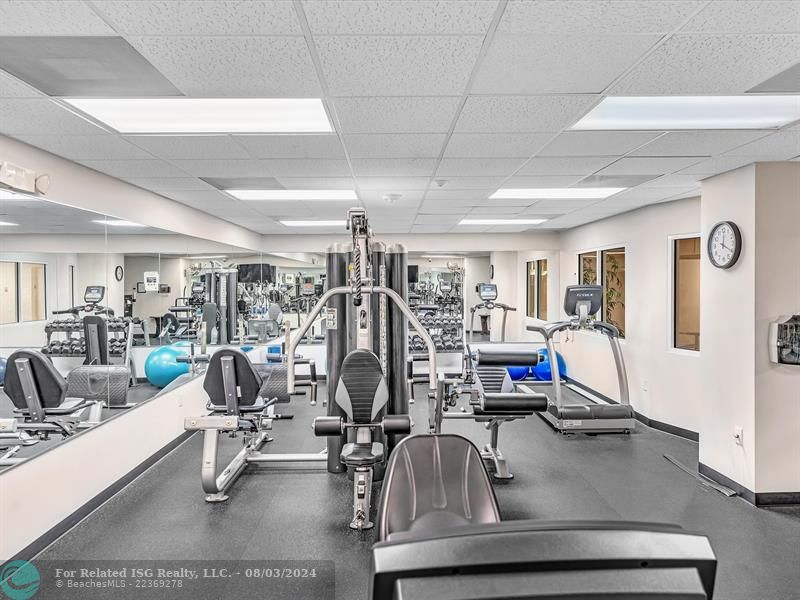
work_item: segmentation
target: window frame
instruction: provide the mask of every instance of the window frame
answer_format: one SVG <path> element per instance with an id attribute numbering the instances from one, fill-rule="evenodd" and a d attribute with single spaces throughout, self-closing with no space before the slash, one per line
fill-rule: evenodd
<path id="1" fill-rule="evenodd" d="M 14 311 L 14 320 L 6 323 L 0 323 L 0 326 L 5 326 L 19 324 L 21 316 L 20 299 L 20 265 L 19 261 L 13 260 L 0 260 L 0 263 L 9 264 L 13 265 L 14 277 L 14 300 L 15 304 Z"/>
<path id="2" fill-rule="evenodd" d="M 677 265 L 676 242 L 680 240 L 698 238 L 701 240 L 700 248 L 701 262 L 703 249 L 701 232 L 686 233 L 673 235 L 668 236 L 667 261 L 668 261 L 667 276 L 667 281 L 668 289 L 667 300 L 668 304 L 667 309 L 668 325 L 666 333 L 666 344 L 669 352 L 686 356 L 699 357 L 702 351 L 702 343 L 699 350 L 694 350 L 676 347 L 676 301 L 677 287 L 676 283 Z"/>
<path id="3" fill-rule="evenodd" d="M 582 257 L 593 254 L 594 253 L 597 267 L 596 274 L 597 282 L 593 285 L 600 285 L 603 289 L 603 301 L 600 313 L 603 320 L 607 319 L 606 310 L 606 285 L 603 260 L 604 253 L 611 250 L 622 250 L 626 258 L 626 273 L 627 267 L 628 247 L 626 243 L 617 243 L 615 244 L 608 244 L 591 248 L 584 249 L 576 251 L 576 257 L 577 267 L 576 278 L 579 285 L 583 285 L 583 270 Z M 620 342 L 624 344 L 628 334 L 627 319 L 627 305 L 626 307 L 626 321 L 624 329 L 624 333 L 620 335 Z M 627 300 L 627 279 L 626 277 L 625 288 L 625 297 Z"/>
<path id="4" fill-rule="evenodd" d="M 27 260 L 23 261 L 17 261 L 17 280 L 18 284 L 17 291 L 17 323 L 34 323 L 47 321 L 48 309 L 48 288 L 47 284 L 48 266 L 47 262 L 37 262 Z M 23 319 L 22 310 L 22 303 L 23 291 L 20 285 L 23 265 L 42 266 L 42 281 L 43 317 L 40 319 L 35 319 L 27 320 Z"/>
<path id="5" fill-rule="evenodd" d="M 549 284 L 549 257 L 544 256 L 525 260 L 526 300 L 526 317 L 532 319 L 543 321 L 547 321 L 547 316 L 542 317 L 541 296 L 540 284 L 542 275 L 541 271 L 542 263 L 546 263 L 548 270 L 548 286 Z M 548 311 L 549 305 L 547 296 L 545 291 L 545 303 L 548 304 L 544 309 Z M 534 273 L 531 272 L 531 265 L 534 265 Z M 531 314 L 531 306 L 533 306 L 533 314 Z M 533 298 L 533 304 L 530 303 Z"/>

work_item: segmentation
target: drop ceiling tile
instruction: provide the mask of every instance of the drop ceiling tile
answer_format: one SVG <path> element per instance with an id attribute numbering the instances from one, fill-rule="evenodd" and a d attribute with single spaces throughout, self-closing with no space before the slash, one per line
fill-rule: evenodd
<path id="1" fill-rule="evenodd" d="M 255 210 L 261 214 L 277 220 L 288 218 L 293 218 L 302 217 L 309 218 L 313 217 L 324 218 L 323 209 L 304 202 L 253 202 Z"/>
<path id="2" fill-rule="evenodd" d="M 478 36 L 321 36 L 314 39 L 330 94 L 334 96 L 400 96 L 461 94 L 464 90 L 480 49 L 483 38 Z"/>
<path id="3" fill-rule="evenodd" d="M 623 155 L 655 139 L 664 132 L 623 132 L 601 131 L 568 131 L 560 134 L 537 155 L 540 156 L 614 156 Z"/>
<path id="4" fill-rule="evenodd" d="M 430 177 L 358 177 L 357 180 L 358 185 L 361 190 L 375 190 L 387 192 L 400 192 L 404 190 L 425 190 L 430 180 Z"/>
<path id="5" fill-rule="evenodd" d="M 711 3 L 692 19 L 681 29 L 681 33 L 800 33 L 800 4 L 795 0 L 782 0 L 766 2 L 762 0 L 718 0 Z"/>
<path id="6" fill-rule="evenodd" d="M 203 207 L 218 206 L 225 206 L 231 204 L 234 200 L 229 196 L 219 191 L 206 188 L 201 190 L 183 190 L 161 191 L 161 195 L 191 206 Z"/>
<path id="7" fill-rule="evenodd" d="M 285 189 L 355 189 L 355 184 L 352 177 L 288 177 L 280 176 L 275 178 Z"/>
<path id="8" fill-rule="evenodd" d="M 378 190 L 361 190 L 359 194 L 360 200 L 368 207 L 376 207 L 388 212 L 404 210 L 410 208 L 416 209 L 421 202 L 424 194 L 424 190 L 419 190 L 395 192 L 401 196 L 390 201 L 389 203 L 385 197 L 393 192 L 385 192 Z"/>
<path id="9" fill-rule="evenodd" d="M 565 213 L 591 206 L 598 203 L 598 199 L 545 199 L 536 201 L 527 208 L 525 212 L 538 212 L 551 214 L 555 212 Z"/>
<path id="10" fill-rule="evenodd" d="M 502 215 L 506 216 L 511 215 L 517 215 L 523 212 L 528 207 L 524 206 L 512 206 L 493 204 L 473 207 L 472 208 L 469 213 L 470 216 L 482 216 L 488 219 L 492 215 Z"/>
<path id="11" fill-rule="evenodd" d="M 497 188 L 483 189 L 449 190 L 429 189 L 425 197 L 427 202 L 431 202 L 470 206 L 477 205 L 486 200 Z"/>
<path id="12" fill-rule="evenodd" d="M 509 176 L 517 170 L 525 162 L 526 158 L 444 158 L 441 163 L 436 173 L 437 177 L 462 176 Z"/>
<path id="13" fill-rule="evenodd" d="M 436 226 L 449 228 L 458 223 L 464 216 L 460 214 L 418 214 L 414 221 L 414 226 L 424 225 L 427 226 Z"/>
<path id="14" fill-rule="evenodd" d="M 474 206 L 471 204 L 458 204 L 433 201 L 426 199 L 419 208 L 420 212 L 426 214 L 439 214 L 444 215 L 451 214 L 464 215 Z"/>
<path id="15" fill-rule="evenodd" d="M 154 159 L 138 160 L 81 160 L 81 164 L 103 173 L 119 178 L 173 177 L 179 178 L 186 177 L 187 172 L 164 161 Z"/>
<path id="16" fill-rule="evenodd" d="M 597 204 L 598 207 L 620 206 L 634 204 L 647 204 L 655 201 L 662 200 L 692 188 L 690 187 L 679 188 L 665 187 L 653 187 L 649 188 L 636 188 L 622 192 Z"/>
<path id="17" fill-rule="evenodd" d="M 96 135 L 108 133 L 106 131 L 58 105 L 49 99 L 41 98 L 32 99 L 0 99 L 0 133 L 15 135 L 56 135 L 60 134 L 77 135 Z"/>
<path id="18" fill-rule="evenodd" d="M 171 162 L 186 173 L 199 177 L 216 178 L 259 177 L 272 175 L 263 160 L 199 159 L 176 159 Z"/>
<path id="19" fill-rule="evenodd" d="M 522 157 L 527 158 L 538 152 L 553 136 L 547 133 L 502 133 L 498 134 L 486 133 L 454 133 L 450 139 L 444 154 L 445 158 Z"/>
<path id="20" fill-rule="evenodd" d="M 527 0 L 511 0 L 508 4 L 498 27 L 498 32 L 525 34 L 552 33 L 574 33 L 603 34 L 630 33 L 638 34 L 671 32 L 689 17 L 704 2 L 700 1 L 667 0 L 631 2 L 627 0 L 614 0 L 599 2 L 595 0 L 563 0 L 543 2 L 531 2 Z"/>
<path id="21" fill-rule="evenodd" d="M 325 134 L 323 135 L 239 135 L 233 136 L 233 140 L 247 150 L 253 158 L 286 158 L 317 158 L 344 159 L 344 153 L 338 136 L 334 134 Z"/>
<path id="22" fill-rule="evenodd" d="M 367 158 L 365 159 L 353 159 L 352 162 L 354 172 L 356 177 L 369 176 L 428 176 L 432 175 L 436 165 L 436 160 L 432 158 L 408 159 L 397 159 Z"/>
<path id="23" fill-rule="evenodd" d="M 98 16 L 84 2 L 76 0 L 59 0 L 45 1 L 14 0 L 2 2 L 2 19 L 0 19 L 0 36 L 44 36 L 69 35 L 90 36 L 115 35 L 115 31 Z"/>
<path id="24" fill-rule="evenodd" d="M 701 161 L 703 157 L 662 157 L 656 158 L 634 157 L 623 158 L 602 170 L 599 174 L 604 175 L 625 175 L 648 174 L 653 175 L 668 174 L 683 169 Z"/>
<path id="25" fill-rule="evenodd" d="M 610 90 L 611 95 L 649 95 L 666 94 L 670 95 L 731 94 L 742 93 L 795 63 L 798 58 L 797 49 L 800 45 L 800 34 L 765 35 L 761 34 L 743 35 L 675 35 L 659 47 Z"/>
<path id="26" fill-rule="evenodd" d="M 654 175 L 590 175 L 580 180 L 575 186 L 579 188 L 613 187 L 626 188 L 630 188 L 640 185 L 656 178 Z"/>
<path id="27" fill-rule="evenodd" d="M 540 34 L 533 36 L 529 34 L 497 34 L 480 66 L 472 87 L 472 92 L 478 94 L 537 94 L 600 93 L 659 41 L 661 36 L 634 35 Z"/>
<path id="28" fill-rule="evenodd" d="M 173 178 L 157 177 L 144 177 L 140 178 L 126 178 L 127 182 L 142 188 L 164 194 L 168 194 L 174 191 L 206 191 L 213 190 L 213 187 L 198 178 L 188 177 Z"/>
<path id="29" fill-rule="evenodd" d="M 213 2 L 190 0 L 100 0 L 92 3 L 120 33 L 130 35 L 165 35 L 169 36 L 184 35 L 303 35 L 291 2 L 260 1 L 256 0 L 238 1 L 219 1 Z"/>
<path id="30" fill-rule="evenodd" d="M 800 93 L 800 63 L 798 63 L 778 73 L 748 90 L 748 93 Z"/>
<path id="31" fill-rule="evenodd" d="M 499 176 L 494 177 L 480 176 L 460 176 L 456 177 L 437 177 L 431 182 L 430 190 L 441 190 L 445 191 L 456 190 L 486 190 L 490 189 L 495 190 L 503 183 L 505 177 Z"/>
<path id="32" fill-rule="evenodd" d="M 551 188 L 568 187 L 579 182 L 582 178 L 577 175 L 552 175 L 532 176 L 516 175 L 503 183 L 503 188 Z"/>
<path id="33" fill-rule="evenodd" d="M 695 186 L 699 186 L 699 182 L 710 175 L 712 173 L 691 174 L 683 172 L 663 176 L 653 179 L 641 185 L 641 187 L 649 187 L 686 188 Z"/>
<path id="34" fill-rule="evenodd" d="M 683 156 L 690 154 L 697 156 L 713 156 L 765 136 L 771 131 L 757 131 L 704 131 L 670 132 L 654 141 L 640 148 L 630 155 L 635 156 L 648 156 L 652 157 L 667 156 Z"/>
<path id="35" fill-rule="evenodd" d="M 705 175 L 710 174 L 719 174 L 751 164 L 757 160 L 753 157 L 731 156 L 723 156 L 705 160 L 689 167 L 681 170 L 679 174 L 701 174 Z"/>
<path id="36" fill-rule="evenodd" d="M 411 229 L 411 233 L 420 234 L 425 234 L 448 233 L 453 227 L 452 222 L 447 224 L 433 225 L 414 225 Z"/>
<path id="37" fill-rule="evenodd" d="M 439 34 L 486 34 L 497 4 L 481 0 L 446 0 L 442 1 L 406 0 L 387 2 L 380 0 L 333 1 L 305 0 L 303 6 L 312 34 L 390 35 Z"/>
<path id="38" fill-rule="evenodd" d="M 127 142 L 118 136 L 110 134 L 100 135 L 52 135 L 16 136 L 19 140 L 42 149 L 46 151 L 71 160 L 134 159 L 152 159 L 153 157 L 143 150 Z"/>
<path id="39" fill-rule="evenodd" d="M 149 152 L 153 155 L 165 159 L 246 159 L 251 157 L 247 151 L 233 141 L 230 136 L 222 135 L 188 135 L 184 136 L 162 135 L 141 135 L 139 136 L 123 136 L 126 140 Z"/>
<path id="40" fill-rule="evenodd" d="M 616 157 L 604 156 L 576 156 L 574 157 L 535 157 L 523 166 L 517 175 L 589 175 L 601 169 L 613 161 Z"/>
<path id="41" fill-rule="evenodd" d="M 362 98 L 337 98 L 334 102 L 342 130 L 345 134 L 364 133 L 447 133 L 460 102 L 459 97 L 364 97 Z"/>
<path id="42" fill-rule="evenodd" d="M 800 153 L 800 131 L 781 131 L 740 147 L 734 149 L 725 154 L 728 156 L 744 156 L 757 157 L 758 160 L 765 161 L 778 161 L 787 160 L 796 156 Z"/>
<path id="43" fill-rule="evenodd" d="M 552 95 L 550 96 L 470 96 L 467 100 L 456 125 L 455 132 L 556 132 L 576 122 L 598 98 L 590 95 Z"/>
<path id="44" fill-rule="evenodd" d="M 320 97 L 321 90 L 305 39 L 301 37 L 209 37 L 195 36 L 173 37 L 132 37 L 127 38 L 135 48 L 184 93 L 191 96 L 222 97 Z"/>
<path id="45" fill-rule="evenodd" d="M 349 155 L 352 159 L 363 158 L 435 158 L 439 156 L 446 137 L 446 134 L 354 134 L 343 137 Z"/>
<path id="46" fill-rule="evenodd" d="M 267 171 L 276 177 L 306 177 L 310 175 L 321 177 L 346 177 L 352 175 L 349 165 L 346 160 L 326 159 L 266 159 L 260 161 L 264 166 Z"/>
<path id="47" fill-rule="evenodd" d="M 0 98 L 34 98 L 43 96 L 40 92 L 22 81 L 0 70 Z"/>

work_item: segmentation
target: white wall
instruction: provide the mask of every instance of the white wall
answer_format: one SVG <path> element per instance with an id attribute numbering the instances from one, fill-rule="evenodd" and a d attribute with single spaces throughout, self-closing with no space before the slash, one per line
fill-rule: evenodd
<path id="1" fill-rule="evenodd" d="M 116 281 L 114 272 L 117 265 L 124 265 L 124 254 L 79 254 L 77 262 L 76 295 L 80 304 L 83 300 L 83 294 L 86 287 L 92 285 L 101 285 L 106 287 L 105 296 L 103 304 L 114 310 L 115 314 L 119 316 L 123 315 L 125 286 L 124 281 L 120 282 Z"/>
<path id="2" fill-rule="evenodd" d="M 470 308 L 481 301 L 475 290 L 477 285 L 489 281 L 489 274 L 490 258 L 487 256 L 485 257 L 464 258 L 464 281 L 463 286 L 464 304 L 465 332 L 467 332 L 470 326 Z M 479 311 L 475 316 L 474 325 L 475 331 L 480 331 Z"/>
<path id="3" fill-rule="evenodd" d="M 756 239 L 755 266 L 755 351 L 754 360 L 755 382 L 755 488 L 755 492 L 800 492 L 800 367 L 769 363 L 767 341 L 769 323 L 780 317 L 800 313 L 800 163 L 765 163 L 756 165 L 755 180 Z"/>
<path id="4" fill-rule="evenodd" d="M 133 306 L 133 316 L 149 320 L 149 331 L 155 332 L 155 321 L 152 317 L 164 315 L 175 302 L 175 298 L 184 295 L 185 276 L 184 278 L 185 262 L 182 258 L 169 258 L 154 256 L 125 256 L 124 294 L 133 294 L 136 301 Z M 143 277 L 144 271 L 158 271 L 160 284 L 169 285 L 171 289 L 169 293 L 163 294 L 155 292 L 136 293 L 137 283 L 144 281 Z"/>
<path id="5" fill-rule="evenodd" d="M 514 311 L 509 311 L 507 315 L 506 332 L 506 341 L 517 341 L 522 337 L 521 326 L 520 308 L 517 304 L 517 291 L 520 278 L 518 270 L 518 253 L 509 251 L 499 251 L 490 253 L 490 263 L 494 270 L 494 275 L 490 282 L 496 284 L 498 293 L 497 302 L 505 304 L 518 309 Z M 490 341 L 499 342 L 502 336 L 502 310 L 494 309 L 491 316 Z"/>
<path id="6" fill-rule="evenodd" d="M 556 296 L 550 298 L 552 305 L 550 320 L 564 319 L 563 298 L 566 286 L 577 283 L 577 255 L 584 251 L 624 246 L 626 250 L 626 322 L 627 336 L 622 345 L 628 371 L 631 401 L 636 410 L 653 419 L 698 432 L 704 401 L 701 382 L 705 377 L 698 354 L 673 349 L 671 337 L 671 236 L 700 232 L 700 199 L 694 198 L 651 206 L 566 231 L 561 234 L 560 273 Z M 572 342 L 561 343 L 559 351 L 564 355 L 570 376 L 611 398 L 619 398 L 615 367 L 607 339 L 600 334 L 576 333 Z M 708 350 L 704 345 L 705 339 L 701 338 L 702 355 Z"/>

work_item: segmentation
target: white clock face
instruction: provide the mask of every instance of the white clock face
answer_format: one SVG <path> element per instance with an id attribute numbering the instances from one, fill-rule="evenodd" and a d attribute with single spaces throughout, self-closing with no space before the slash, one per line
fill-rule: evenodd
<path id="1" fill-rule="evenodd" d="M 728 223 L 722 223 L 715 227 L 712 233 L 709 248 L 710 259 L 716 266 L 724 268 L 732 265 L 738 257 L 739 251 L 739 241 L 732 225 Z"/>

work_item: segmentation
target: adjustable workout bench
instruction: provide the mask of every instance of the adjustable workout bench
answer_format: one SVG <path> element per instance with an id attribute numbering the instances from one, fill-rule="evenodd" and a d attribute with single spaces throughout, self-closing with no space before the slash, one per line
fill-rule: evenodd
<path id="1" fill-rule="evenodd" d="M 713 595 L 717 561 L 707 537 L 671 525 L 607 521 L 501 521 L 496 498 L 479 453 L 473 444 L 461 436 L 439 434 L 408 436 L 397 445 L 388 462 L 378 514 L 379 541 L 372 549 L 369 600 L 486 600 L 516 598 L 552 600 L 556 598 L 664 600 L 709 600 Z"/>
<path id="2" fill-rule="evenodd" d="M 448 406 L 455 406 L 457 394 L 447 394 L 449 401 L 442 405 L 444 419 L 473 419 L 478 422 L 485 423 L 490 432 L 490 442 L 485 445 L 481 453 L 482 458 L 491 465 L 494 479 L 512 479 L 513 475 L 509 470 L 507 460 L 498 447 L 500 426 L 505 422 L 528 417 L 547 408 L 547 395 L 527 391 L 519 391 L 508 375 L 506 366 L 528 366 L 537 364 L 538 356 L 535 352 L 478 351 L 476 353 L 473 387 L 469 389 L 472 412 L 448 412 Z"/>

